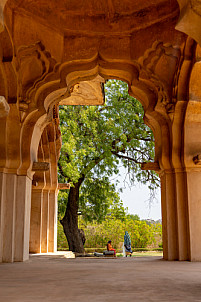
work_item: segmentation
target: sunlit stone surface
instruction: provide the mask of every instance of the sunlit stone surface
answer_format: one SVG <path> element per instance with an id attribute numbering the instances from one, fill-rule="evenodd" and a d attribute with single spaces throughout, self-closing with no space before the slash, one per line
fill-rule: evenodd
<path id="1" fill-rule="evenodd" d="M 201 40 L 200 0 L 152 0 L 137 1 L 129 0 L 104 0 L 100 1 L 92 0 L 79 1 L 75 0 L 0 0 L 0 173 L 0 262 L 24 261 L 28 258 L 29 250 L 35 253 L 56 251 L 56 215 L 58 187 L 57 176 L 57 163 L 61 146 L 58 108 L 59 104 L 71 105 L 76 104 L 99 105 L 105 103 L 101 83 L 110 78 L 120 79 L 128 83 L 130 93 L 142 103 L 145 112 L 144 121 L 153 131 L 155 138 L 155 163 L 144 164 L 145 169 L 156 169 L 161 179 L 161 195 L 163 231 L 164 260 L 180 260 L 201 261 L 201 208 L 200 195 L 201 167 L 195 163 L 194 158 L 200 154 L 201 146 L 200 70 L 201 55 L 200 46 Z M 49 162 L 49 169 L 32 170 L 34 162 Z"/>

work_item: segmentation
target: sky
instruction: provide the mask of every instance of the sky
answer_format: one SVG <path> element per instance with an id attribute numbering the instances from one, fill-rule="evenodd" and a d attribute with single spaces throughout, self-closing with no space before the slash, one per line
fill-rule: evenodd
<path id="1" fill-rule="evenodd" d="M 161 219 L 161 207 L 160 194 L 160 190 L 157 191 L 156 198 L 150 206 L 149 205 L 149 189 L 144 185 L 137 184 L 137 185 L 129 189 L 129 188 L 124 189 L 123 193 L 119 193 L 124 205 L 124 207 L 128 207 L 128 212 L 131 214 L 137 214 L 140 218 L 141 219 L 151 219 L 156 220 Z"/>
<path id="2" fill-rule="evenodd" d="M 156 197 L 150 205 L 149 202 L 149 191 L 148 186 L 142 184 L 136 183 L 136 185 L 129 188 L 128 186 L 124 187 L 122 194 L 120 191 L 120 196 L 124 206 L 128 208 L 128 213 L 131 214 L 137 214 L 140 218 L 141 219 L 152 219 L 156 221 L 156 220 L 161 219 L 161 201 L 160 188 L 158 189 L 156 193 Z M 118 178 L 119 184 L 120 182 L 119 187 L 123 188 L 123 183 L 125 175 L 125 172 L 121 166 L 120 171 L 120 175 L 115 179 L 117 180 Z"/>

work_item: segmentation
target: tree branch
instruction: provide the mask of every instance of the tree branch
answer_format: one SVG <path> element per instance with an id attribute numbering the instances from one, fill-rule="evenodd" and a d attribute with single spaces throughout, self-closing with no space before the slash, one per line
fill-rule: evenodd
<path id="1" fill-rule="evenodd" d="M 113 154 L 119 158 L 123 159 L 127 159 L 128 160 L 136 163 L 137 164 L 141 164 L 141 162 L 136 160 L 137 159 L 131 158 L 131 157 L 119 154 L 117 152 L 113 151 L 112 150 L 112 154 Z"/>

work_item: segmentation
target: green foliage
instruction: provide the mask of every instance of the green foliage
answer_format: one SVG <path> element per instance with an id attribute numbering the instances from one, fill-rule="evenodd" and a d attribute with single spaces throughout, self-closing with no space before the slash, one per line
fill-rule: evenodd
<path id="1" fill-rule="evenodd" d="M 82 218 L 86 221 L 91 222 L 95 220 L 99 223 L 105 219 L 106 215 L 112 215 L 114 218 L 124 220 L 126 216 L 127 212 L 127 208 L 124 208 L 123 203 L 120 199 L 119 193 L 115 191 L 115 185 L 109 183 L 108 179 L 104 178 L 100 180 L 96 179 L 91 179 L 87 178 L 84 183 L 80 191 L 79 206 L 79 211 L 82 215 Z M 62 218 L 65 212 L 68 198 L 69 190 L 59 191 L 58 200 L 58 216 L 59 220 Z"/>
<path id="2" fill-rule="evenodd" d="M 63 228 L 58 219 L 57 228 L 57 249 L 60 250 L 68 250 L 68 245 L 65 234 L 64 233 Z"/>
<path id="3" fill-rule="evenodd" d="M 88 221 L 96 220 L 100 222 L 104 220 L 107 214 L 111 214 L 115 217 L 121 219 L 125 219 L 125 211 L 118 194 L 115 189 L 115 184 L 110 184 L 110 177 L 119 172 L 120 163 L 127 167 L 129 180 L 132 184 L 136 181 L 148 184 L 152 190 L 159 185 L 158 178 L 153 172 L 143 171 L 140 168 L 140 164 L 145 161 L 153 160 L 154 156 L 154 141 L 152 131 L 143 123 L 143 109 L 140 103 L 135 99 L 129 96 L 127 84 L 123 82 L 114 80 L 108 80 L 105 86 L 106 103 L 102 106 L 60 106 L 60 124 L 62 136 L 62 147 L 58 167 L 59 182 L 70 182 L 72 186 L 81 179 L 83 183 L 80 189 L 79 206 L 85 220 Z M 59 214 L 63 215 L 66 208 L 68 193 L 59 193 Z"/>
<path id="4" fill-rule="evenodd" d="M 84 230 L 86 238 L 85 249 L 86 252 L 102 252 L 106 249 L 106 245 L 108 240 L 112 240 L 112 244 L 117 250 L 121 252 L 124 239 L 125 229 L 129 232 L 131 238 L 132 246 L 133 251 L 142 251 L 151 250 L 162 251 L 162 225 L 159 223 L 154 223 L 150 225 L 147 224 L 146 221 L 134 220 L 130 218 L 131 214 L 128 214 L 124 221 L 117 219 L 112 215 L 108 216 L 102 223 L 97 223 L 95 220 L 91 223 L 86 221 L 79 215 L 79 228 L 82 228 Z M 60 223 L 58 223 L 58 250 L 66 250 L 68 246 L 62 227 Z"/>
<path id="5" fill-rule="evenodd" d="M 129 232 L 132 244 L 132 248 L 145 248 L 149 245 L 155 242 L 155 236 L 159 236 L 161 239 L 161 225 L 157 224 L 148 225 L 145 221 L 133 220 L 128 217 L 123 221 L 116 219 L 112 216 L 107 216 L 105 220 L 100 224 L 95 221 L 92 223 L 88 224 L 80 218 L 79 227 L 83 229 L 85 233 L 86 239 L 85 248 L 89 248 L 93 247 L 98 248 L 105 248 L 108 240 L 112 240 L 112 245 L 117 249 L 121 248 L 124 240 L 125 229 Z"/>
<path id="6" fill-rule="evenodd" d="M 136 214 L 129 214 L 128 213 L 127 218 L 132 220 L 135 221 L 137 220 L 138 222 L 140 219 L 140 217 Z"/>
<path id="7" fill-rule="evenodd" d="M 109 180 L 106 176 L 101 179 L 93 178 L 87 178 L 82 186 L 79 200 L 80 206 L 80 210 L 85 221 L 91 222 L 95 220 L 99 223 L 105 219 L 106 215 L 111 214 L 117 219 L 121 219 L 124 220 L 126 216 L 126 211 L 123 206 L 123 202 L 121 201 L 118 193 L 116 192 L 114 184 L 110 184 Z"/>
<path id="8" fill-rule="evenodd" d="M 61 220 L 65 212 L 68 199 L 69 190 L 61 190 L 63 191 L 59 191 L 58 198 L 58 219 Z"/>

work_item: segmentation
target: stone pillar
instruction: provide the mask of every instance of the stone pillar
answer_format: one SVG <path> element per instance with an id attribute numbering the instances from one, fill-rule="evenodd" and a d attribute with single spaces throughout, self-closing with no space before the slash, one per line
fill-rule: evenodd
<path id="1" fill-rule="evenodd" d="M 200 241 L 201 235 L 201 168 L 194 171 L 188 171 L 187 174 L 187 184 L 188 204 L 189 226 L 189 233 L 190 253 L 190 260 L 193 261 L 201 261 L 201 239 Z"/>
<path id="2" fill-rule="evenodd" d="M 48 248 L 48 252 L 56 252 L 57 250 L 57 191 L 53 190 L 49 192 L 49 229 Z"/>
<path id="3" fill-rule="evenodd" d="M 31 208 L 31 212 L 30 231 L 30 242 L 29 249 L 30 253 L 40 253 L 41 251 L 41 246 L 42 226 L 42 220 L 43 200 L 43 190 L 41 189 L 33 189 L 32 191 Z"/>
<path id="4" fill-rule="evenodd" d="M 186 180 L 186 175 L 185 171 L 163 171 L 160 176 L 161 178 L 161 192 L 162 212 L 162 216 L 163 238 L 164 259 L 169 260 L 189 260 L 189 225 L 188 206 L 188 202 Z"/>
<path id="5" fill-rule="evenodd" d="M 29 256 L 29 240 L 30 218 L 31 192 L 31 180 L 26 176 L 19 176 L 15 174 L 4 173 L 0 173 L 0 262 L 8 262 L 21 261 L 28 260 Z"/>
<path id="6" fill-rule="evenodd" d="M 3 174 L 2 189 L 1 211 L 2 216 L 1 214 L 2 220 L 1 218 L 1 223 L 2 231 L 1 229 L 2 247 L 2 262 L 13 262 L 14 260 L 14 250 L 15 246 L 14 242 L 15 230 L 15 211 L 16 195 L 17 175 L 13 174 Z"/>
<path id="7" fill-rule="evenodd" d="M 14 261 L 21 261 L 28 260 L 29 258 L 29 243 L 30 225 L 30 221 L 31 199 L 31 192 L 32 180 L 25 176 L 17 176 L 17 183 L 16 200 L 15 223 L 15 248 Z"/>
<path id="8" fill-rule="evenodd" d="M 168 236 L 167 231 L 168 233 L 167 226 L 167 214 L 166 197 L 166 190 L 165 179 L 165 175 L 163 174 L 160 175 L 161 187 L 161 204 L 162 222 L 162 229 L 163 247 L 163 258 L 166 260 L 168 260 Z"/>
<path id="9" fill-rule="evenodd" d="M 162 171 L 164 172 L 160 175 L 161 179 L 161 190 L 162 212 L 163 233 L 163 237 L 164 259 L 169 260 L 178 260 L 177 234 L 177 218 L 176 220 L 177 211 L 175 191 L 175 176 L 173 172 L 171 171 Z"/>
<path id="10" fill-rule="evenodd" d="M 183 121 L 182 105 L 180 108 L 180 115 L 175 113 L 174 124 L 179 115 L 181 123 L 178 123 L 179 127 L 173 128 L 173 140 L 178 143 L 173 143 L 172 155 L 172 170 L 161 170 L 160 174 L 161 180 L 162 217 L 163 227 L 163 235 L 164 259 L 169 260 L 180 260 L 201 261 L 201 243 L 200 239 L 201 235 L 201 184 L 201 143 L 200 139 L 201 135 L 201 94 L 198 98 L 198 91 L 196 88 L 196 100 L 189 100 L 185 112 L 185 117 Z"/>
<path id="11" fill-rule="evenodd" d="M 194 70 L 197 76 L 192 76 L 191 95 L 192 100 L 188 102 L 188 104 L 185 119 L 184 147 L 184 154 L 186 170 L 186 195 L 188 199 L 188 206 L 189 228 L 190 261 L 201 261 L 201 196 L 201 131 L 201 90 L 199 90 L 200 84 L 195 85 L 198 74 L 200 75 L 201 67 L 201 60 L 200 62 L 195 64 Z"/>
<path id="12" fill-rule="evenodd" d="M 2 261 L 2 254 L 3 250 L 2 252 L 3 244 L 3 236 L 2 232 L 3 226 L 3 203 L 4 193 L 3 189 L 4 185 L 4 174 L 2 173 L 0 173 L 0 264 Z"/>
<path id="13" fill-rule="evenodd" d="M 191 259 L 190 258 L 189 243 L 189 221 L 188 206 L 188 202 L 186 178 L 186 172 L 182 170 L 175 171 L 176 190 L 177 210 L 177 215 L 178 243 L 178 260 L 182 261 Z"/>
<path id="14" fill-rule="evenodd" d="M 43 253 L 47 253 L 48 251 L 48 245 L 49 227 L 49 191 L 47 190 L 43 190 L 43 199 L 42 216 L 42 225 L 41 242 L 41 252 Z"/>

